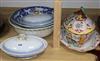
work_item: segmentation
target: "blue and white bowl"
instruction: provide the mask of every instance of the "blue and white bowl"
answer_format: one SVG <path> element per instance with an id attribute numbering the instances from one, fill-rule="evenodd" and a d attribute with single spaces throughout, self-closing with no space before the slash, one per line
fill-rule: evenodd
<path id="1" fill-rule="evenodd" d="M 9 22 L 15 29 L 16 32 L 20 34 L 21 33 L 29 35 L 27 34 L 32 35 L 33 35 L 41 37 L 43 37 L 47 36 L 52 33 L 53 29 L 53 8 L 46 7 L 42 6 L 32 6 L 34 7 L 30 7 L 22 8 L 14 12 L 11 16 Z"/>
<path id="2" fill-rule="evenodd" d="M 16 11 L 12 14 L 10 18 L 10 22 L 17 25 L 21 27 L 30 28 L 36 28 L 45 27 L 50 25 L 53 24 L 53 8 L 46 7 L 42 6 L 32 6 L 34 7 L 30 7 L 22 8 Z"/>
<path id="3" fill-rule="evenodd" d="M 34 28 L 36 29 L 32 28 L 33 29 L 28 28 L 24 28 L 14 24 L 10 23 L 14 28 L 16 32 L 20 34 L 33 35 L 40 37 L 45 37 L 49 35 L 53 32 L 53 25 L 41 28 Z"/>
<path id="4" fill-rule="evenodd" d="M 11 37 L 2 42 L 0 46 L 1 47 L 1 51 L 2 50 L 9 55 L 15 57 L 28 59 L 33 57 L 37 57 L 37 55 L 38 55 L 43 52 L 44 52 L 47 47 L 48 43 L 47 45 L 46 39 L 45 41 L 44 39 L 34 36 L 27 35 L 21 34 L 18 36 Z"/>

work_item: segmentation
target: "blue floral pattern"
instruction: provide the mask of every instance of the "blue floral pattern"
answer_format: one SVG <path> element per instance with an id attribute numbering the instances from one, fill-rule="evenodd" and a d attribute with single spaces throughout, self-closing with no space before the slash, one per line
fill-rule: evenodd
<path id="1" fill-rule="evenodd" d="M 17 25 L 19 25 L 20 21 L 22 21 L 22 18 L 27 15 L 32 14 L 34 14 L 34 12 L 38 12 L 37 11 L 41 13 L 53 15 L 53 8 L 46 7 L 42 6 L 32 6 L 34 7 L 30 7 L 22 8 L 18 10 L 13 13 L 10 19 L 11 22 Z"/>

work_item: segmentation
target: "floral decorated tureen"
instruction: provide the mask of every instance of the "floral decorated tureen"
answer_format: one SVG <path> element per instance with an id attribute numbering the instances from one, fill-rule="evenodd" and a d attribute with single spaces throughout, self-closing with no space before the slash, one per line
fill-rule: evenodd
<path id="1" fill-rule="evenodd" d="M 88 51 L 94 49 L 100 42 L 100 37 L 99 33 L 95 30 L 95 24 L 84 12 L 83 6 L 81 9 L 73 13 L 73 14 L 66 18 L 63 24 L 62 31 L 61 32 L 62 36 L 61 34 L 62 38 L 62 42 L 66 45 L 67 43 L 67 47 L 71 47 L 69 48 L 82 52 Z"/>

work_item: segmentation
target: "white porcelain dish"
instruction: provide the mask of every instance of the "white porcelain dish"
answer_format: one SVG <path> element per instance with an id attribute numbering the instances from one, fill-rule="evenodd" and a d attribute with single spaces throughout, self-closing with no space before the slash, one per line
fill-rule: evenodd
<path id="1" fill-rule="evenodd" d="M 79 46 L 76 42 L 71 39 L 69 39 L 65 37 L 66 33 L 64 29 L 62 29 L 61 32 L 61 41 L 64 45 L 70 49 L 81 52 L 84 52 L 92 50 L 96 48 L 100 42 L 100 34 L 99 36 L 98 32 L 96 32 L 91 36 L 87 42 L 86 42 L 81 46 Z"/>
<path id="2" fill-rule="evenodd" d="M 53 23 L 53 16 L 52 15 L 44 14 L 40 14 L 32 15 L 33 14 L 25 16 L 24 16 L 22 20 L 22 22 L 21 20 L 19 24 L 22 26 L 25 26 L 30 28 L 35 27 L 33 28 L 38 27 L 44 27 Z"/>
<path id="3" fill-rule="evenodd" d="M 43 27 L 49 25 L 53 23 L 53 8 L 41 6 L 35 6 L 31 7 L 28 7 L 22 8 L 18 10 L 17 10 L 12 14 L 10 18 L 10 22 L 12 22 L 12 23 L 17 25 L 21 27 L 30 28 L 37 28 L 35 27 L 39 28 L 37 27 Z"/>
<path id="4" fill-rule="evenodd" d="M 18 36 L 11 37 L 5 40 L 1 43 L 1 50 L 2 50 L 9 55 L 12 55 L 10 56 L 21 58 L 26 58 L 24 59 L 35 57 L 41 53 L 44 52 L 47 47 L 48 44 L 47 44 L 46 40 L 43 39 L 39 37 L 27 35 L 21 34 Z"/>
<path id="5" fill-rule="evenodd" d="M 49 35 L 53 32 L 53 25 L 46 27 L 42 28 L 38 28 L 34 29 L 23 28 L 14 24 L 13 25 L 10 21 L 10 23 L 14 28 L 17 33 L 21 34 L 34 35 L 40 37 L 45 37 Z"/>

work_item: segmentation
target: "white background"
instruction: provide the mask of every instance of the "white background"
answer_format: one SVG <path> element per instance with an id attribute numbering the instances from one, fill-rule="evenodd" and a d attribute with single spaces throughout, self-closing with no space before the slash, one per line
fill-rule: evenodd
<path id="1" fill-rule="evenodd" d="M 0 7 L 22 7 L 33 6 L 37 6 L 41 5 L 42 6 L 46 6 L 53 7 L 53 1 L 55 0 L 0 0 Z M 65 8 L 78 8 L 82 6 L 84 6 L 86 8 L 99 8 L 100 10 L 100 0 L 62 0 L 62 7 Z"/>

